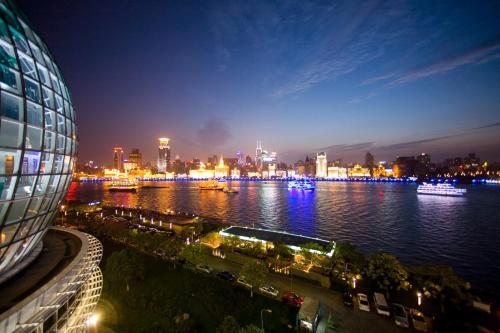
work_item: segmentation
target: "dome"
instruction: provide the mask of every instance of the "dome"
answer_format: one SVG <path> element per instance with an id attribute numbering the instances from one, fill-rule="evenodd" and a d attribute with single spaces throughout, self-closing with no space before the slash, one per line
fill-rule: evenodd
<path id="1" fill-rule="evenodd" d="M 60 203 L 64 198 L 71 180 L 77 145 L 76 137 L 75 116 L 69 92 L 59 69 L 47 47 L 22 14 L 13 1 L 0 0 L 0 276 L 18 263 L 30 253 L 41 240 L 54 218 Z"/>

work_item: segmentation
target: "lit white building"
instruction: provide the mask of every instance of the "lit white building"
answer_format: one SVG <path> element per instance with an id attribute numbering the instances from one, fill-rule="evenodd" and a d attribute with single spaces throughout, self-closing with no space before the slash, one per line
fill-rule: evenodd
<path id="1" fill-rule="evenodd" d="M 325 152 L 321 152 L 317 154 L 316 163 L 316 178 L 327 178 L 328 174 L 326 153 Z"/>
<path id="2" fill-rule="evenodd" d="M 334 166 L 332 167 L 328 167 L 328 178 L 333 179 L 343 179 L 348 177 L 348 175 L 347 168 L 346 168 Z"/>

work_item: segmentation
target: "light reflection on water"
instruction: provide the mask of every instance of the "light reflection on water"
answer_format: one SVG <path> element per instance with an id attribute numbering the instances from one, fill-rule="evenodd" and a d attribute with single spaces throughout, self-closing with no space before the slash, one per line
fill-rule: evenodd
<path id="1" fill-rule="evenodd" d="M 466 197 L 442 197 L 416 194 L 416 184 L 406 184 L 320 182 L 314 192 L 298 192 L 288 191 L 286 183 L 228 182 L 231 187 L 238 190 L 239 194 L 227 194 L 220 191 L 199 191 L 197 182 L 165 182 L 151 185 L 165 185 L 169 188 L 142 189 L 136 194 L 110 192 L 105 190 L 101 184 L 83 184 L 73 183 L 68 197 L 72 199 L 91 200 L 101 200 L 105 203 L 142 207 L 161 210 L 172 209 L 216 217 L 228 223 L 282 230 L 338 241 L 351 241 L 366 251 L 384 250 L 398 255 L 405 264 L 416 264 L 428 262 L 450 264 L 474 284 L 482 285 L 498 294 L 497 278 L 500 274 L 500 186 L 469 186 Z"/>

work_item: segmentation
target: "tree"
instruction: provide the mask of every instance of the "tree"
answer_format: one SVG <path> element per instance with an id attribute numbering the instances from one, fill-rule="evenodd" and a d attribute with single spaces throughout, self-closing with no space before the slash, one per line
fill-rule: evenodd
<path id="1" fill-rule="evenodd" d="M 318 263 L 318 259 L 322 256 L 319 254 L 313 251 L 317 251 L 324 255 L 326 255 L 325 250 L 323 247 L 316 243 L 310 242 L 300 245 L 301 251 L 300 249 L 300 253 L 304 258 L 307 261 L 312 265 L 315 263 Z"/>
<path id="2" fill-rule="evenodd" d="M 365 258 L 362 252 L 354 245 L 348 242 L 343 242 L 336 245 L 334 256 L 330 262 L 334 264 L 331 267 L 334 273 L 338 278 L 345 277 L 349 279 L 360 274 L 362 269 L 365 265 Z"/>
<path id="3" fill-rule="evenodd" d="M 368 260 L 366 275 L 377 283 L 379 287 L 387 292 L 390 289 L 394 289 L 398 290 L 403 289 L 407 290 L 410 286 L 408 280 L 408 274 L 406 270 L 396 257 L 384 252 L 378 252 L 371 255 Z"/>
<path id="4" fill-rule="evenodd" d="M 110 286 L 118 286 L 125 282 L 127 293 L 130 289 L 130 283 L 137 280 L 142 280 L 144 277 L 144 265 L 139 255 L 134 251 L 123 249 L 121 251 L 113 253 L 108 259 L 106 263 L 106 279 L 110 282 Z"/>
<path id="5" fill-rule="evenodd" d="M 239 329 L 238 333 L 264 333 L 264 330 L 252 324 L 245 326 Z"/>
<path id="6" fill-rule="evenodd" d="M 241 243 L 241 239 L 236 236 L 232 235 L 231 236 L 227 236 L 223 238 L 223 243 L 233 251 L 235 247 L 236 247 Z"/>
<path id="7" fill-rule="evenodd" d="M 191 244 L 185 247 L 180 254 L 184 259 L 191 263 L 195 264 L 202 263 L 206 264 L 207 259 L 209 254 L 208 250 L 205 246 L 198 243 L 191 243 Z"/>
<path id="8" fill-rule="evenodd" d="M 224 319 L 221 324 L 217 327 L 216 332 L 217 333 L 238 333 L 239 327 L 238 323 L 234 317 L 229 315 L 224 318 Z"/>
<path id="9" fill-rule="evenodd" d="M 251 297 L 253 297 L 253 288 L 254 286 L 258 288 L 266 283 L 268 275 L 268 270 L 264 263 L 259 260 L 255 260 L 255 261 L 248 263 L 243 266 L 241 270 L 240 275 L 244 277 L 247 282 L 251 285 L 250 292 Z"/>

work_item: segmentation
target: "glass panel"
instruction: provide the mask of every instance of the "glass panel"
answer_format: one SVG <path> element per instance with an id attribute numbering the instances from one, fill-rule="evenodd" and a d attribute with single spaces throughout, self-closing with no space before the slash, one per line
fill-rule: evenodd
<path id="1" fill-rule="evenodd" d="M 37 66 L 40 77 L 40 81 L 45 85 L 49 87 L 51 86 L 50 83 L 50 81 L 48 71 L 45 67 L 37 63 Z"/>
<path id="2" fill-rule="evenodd" d="M 34 57 L 39 63 L 44 64 L 44 60 L 42 54 L 40 50 L 35 44 L 30 41 L 29 40 L 29 44 Z"/>
<path id="3" fill-rule="evenodd" d="M 69 165 L 71 158 L 70 156 L 65 156 L 64 159 L 64 166 L 63 173 L 68 173 L 69 171 Z"/>
<path id="4" fill-rule="evenodd" d="M 22 72 L 27 75 L 35 79 L 38 79 L 34 60 L 30 57 L 21 52 L 19 52 L 19 56 L 21 67 Z"/>
<path id="5" fill-rule="evenodd" d="M 15 120 L 23 121 L 23 100 L 16 96 L 9 94 L 5 92 L 1 92 L 1 115 Z"/>
<path id="6" fill-rule="evenodd" d="M 25 91 L 26 97 L 37 103 L 41 103 L 40 89 L 39 84 L 32 80 L 26 77 L 24 77 L 25 81 Z"/>
<path id="7" fill-rule="evenodd" d="M 27 206 L 29 202 L 29 198 L 25 198 L 27 199 L 16 200 L 12 202 L 7 218 L 6 223 L 16 221 L 22 218 L 26 210 Z"/>
<path id="8" fill-rule="evenodd" d="M 52 175 L 49 181 L 48 187 L 47 188 L 47 192 L 45 193 L 52 193 L 56 192 L 56 191 L 58 184 L 60 176 L 61 175 Z M 61 163 L 62 165 L 62 161 L 61 159 Z"/>
<path id="9" fill-rule="evenodd" d="M 64 150 L 65 136 L 59 134 L 57 135 L 56 144 L 56 152 L 62 154 L 64 154 Z"/>
<path id="10" fill-rule="evenodd" d="M 14 50 L 12 46 L 6 42 L 0 39 L 0 63 L 10 67 L 16 68 L 17 69 L 18 67 L 17 60 L 15 56 Z"/>
<path id="11" fill-rule="evenodd" d="M 51 175 L 42 175 L 44 176 L 39 176 L 37 186 L 36 184 L 34 195 L 46 194 L 45 193 L 50 180 Z"/>
<path id="12" fill-rule="evenodd" d="M 46 54 L 43 54 L 46 66 L 48 67 L 49 71 L 54 72 L 54 71 L 51 60 L 50 59 Z"/>
<path id="13" fill-rule="evenodd" d="M 2 118 L 0 128 L 0 142 L 2 146 L 17 148 L 21 146 L 22 142 L 23 130 L 23 125 L 13 121 Z"/>
<path id="14" fill-rule="evenodd" d="M 66 119 L 66 135 L 69 137 L 73 136 L 72 135 L 72 129 L 71 122 L 67 117 Z"/>
<path id="15" fill-rule="evenodd" d="M 45 128 L 49 130 L 55 130 L 56 128 L 56 123 L 55 112 L 49 110 L 45 110 Z"/>
<path id="16" fill-rule="evenodd" d="M 0 18 L 0 38 L 5 41 L 9 43 L 11 43 L 10 36 L 8 32 L 7 28 L 4 21 Z"/>
<path id="17" fill-rule="evenodd" d="M 27 129 L 26 140 L 25 147 L 29 149 L 41 150 L 42 138 L 42 129 L 30 126 L 28 126 Z"/>
<path id="18" fill-rule="evenodd" d="M 16 150 L 6 149 L 2 148 L 4 149 L 0 149 L 0 174 L 5 175 L 10 175 L 17 174 L 19 167 L 19 163 L 21 154 L 21 150 Z"/>
<path id="19" fill-rule="evenodd" d="M 40 162 L 41 152 L 35 151 L 25 151 L 23 158 L 22 175 L 29 174 L 37 174 L 40 166 Z"/>
<path id="20" fill-rule="evenodd" d="M 39 105 L 35 104 L 31 102 L 27 102 L 27 123 L 38 126 L 43 127 L 42 107 Z"/>
<path id="21" fill-rule="evenodd" d="M 59 184 L 58 192 L 63 192 L 64 188 L 66 184 L 67 175 L 62 175 L 60 179 Z"/>
<path id="22" fill-rule="evenodd" d="M 19 73 L 10 68 L 7 67 L 1 64 L 0 65 L 0 87 L 6 90 L 13 92 L 19 93 L 20 91 L 20 78 Z"/>
<path id="23" fill-rule="evenodd" d="M 0 246 L 2 245 L 9 244 L 12 240 L 16 232 L 19 225 L 20 224 L 12 224 L 14 225 L 5 226 L 1 229 L 0 240 Z"/>
<path id="24" fill-rule="evenodd" d="M 15 17 L 11 11 L 2 3 L 0 3 L 0 10 L 3 14 L 8 23 L 16 28 L 19 28 L 19 25 Z"/>
<path id="25" fill-rule="evenodd" d="M 15 44 L 18 49 L 28 55 L 31 55 L 27 41 L 20 33 L 11 27 L 9 27 Z"/>
<path id="26" fill-rule="evenodd" d="M 61 114 L 57 114 L 57 129 L 58 133 L 65 134 L 65 118 Z"/>
<path id="27" fill-rule="evenodd" d="M 52 173 L 52 169 L 54 160 L 54 154 L 47 153 L 43 153 L 42 155 L 42 159 L 40 171 L 41 174 L 45 174 Z"/>
<path id="28" fill-rule="evenodd" d="M 22 198 L 31 196 L 33 192 L 37 176 L 31 175 L 33 176 L 23 176 L 19 177 L 19 181 L 16 189 L 15 196 L 17 198 Z"/>
<path id="29" fill-rule="evenodd" d="M 44 142 L 44 150 L 47 151 L 52 152 L 55 150 L 56 134 L 53 132 L 49 131 L 45 131 Z"/>
<path id="30" fill-rule="evenodd" d="M 15 176 L 13 177 L 0 177 L 0 200 L 11 200 L 14 192 L 15 182 L 16 182 L 16 178 Z"/>
<path id="31" fill-rule="evenodd" d="M 58 95 L 56 93 L 55 97 L 56 105 L 56 110 L 57 112 L 62 114 L 63 112 L 63 102 L 62 98 Z"/>
<path id="32" fill-rule="evenodd" d="M 57 77 L 51 73 L 50 76 L 52 84 L 53 89 L 58 93 L 60 94 L 60 89 Z"/>
<path id="33" fill-rule="evenodd" d="M 38 214 L 39 212 L 39 210 L 43 201 L 43 196 L 32 197 L 27 213 L 27 217 L 30 217 Z"/>
<path id="34" fill-rule="evenodd" d="M 44 105 L 49 108 L 54 109 L 54 99 L 53 95 L 52 90 L 43 86 L 42 87 L 42 91 L 43 95 Z"/>
<path id="35" fill-rule="evenodd" d="M 70 138 L 66 138 L 66 144 L 65 153 L 66 155 L 70 155 L 71 154 L 72 140 Z"/>
<path id="36" fill-rule="evenodd" d="M 53 173 L 62 173 L 63 167 L 63 162 L 64 156 L 62 155 L 55 155 L 54 164 Z"/>
<path id="37" fill-rule="evenodd" d="M 52 195 L 46 195 L 44 197 L 42 205 L 40 209 L 41 212 L 47 211 L 49 208 L 53 198 L 52 199 Z"/>

